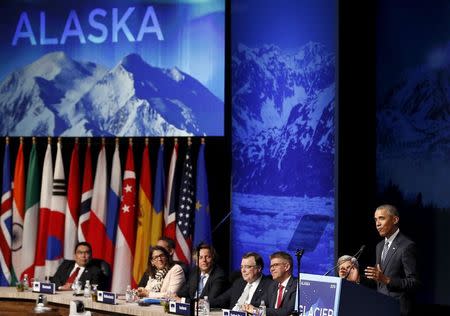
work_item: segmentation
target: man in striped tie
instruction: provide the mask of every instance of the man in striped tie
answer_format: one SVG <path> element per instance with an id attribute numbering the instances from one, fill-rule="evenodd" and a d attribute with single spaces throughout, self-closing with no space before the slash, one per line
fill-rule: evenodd
<path id="1" fill-rule="evenodd" d="M 55 283 L 56 288 L 59 290 L 71 290 L 72 284 L 79 280 L 84 288 L 85 280 L 89 280 L 91 284 L 99 284 L 102 280 L 102 273 L 99 267 L 91 264 L 92 249 L 90 244 L 86 242 L 79 242 L 75 248 L 74 256 L 75 260 L 64 260 L 58 268 L 54 276 L 50 278 L 50 282 Z"/>
<path id="2" fill-rule="evenodd" d="M 376 228 L 380 236 L 384 239 L 379 242 L 376 248 L 376 266 L 366 268 L 365 273 L 366 277 L 377 282 L 377 292 L 396 298 L 400 301 L 400 311 L 402 316 L 407 316 L 413 314 L 413 304 L 415 293 L 420 284 L 417 273 L 417 248 L 415 243 L 400 232 L 398 226 L 400 218 L 397 208 L 392 205 L 386 204 L 378 207 L 375 212 L 374 217 Z"/>

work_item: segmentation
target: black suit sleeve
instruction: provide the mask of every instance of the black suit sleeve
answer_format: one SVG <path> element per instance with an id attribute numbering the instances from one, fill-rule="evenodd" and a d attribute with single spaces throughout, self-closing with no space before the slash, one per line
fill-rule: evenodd
<path id="1" fill-rule="evenodd" d="M 149 279 L 149 275 L 148 272 L 144 272 L 144 274 L 141 279 L 138 285 L 138 287 L 145 287 L 147 284 Z"/>
<path id="2" fill-rule="evenodd" d="M 233 308 L 231 307 L 230 307 L 230 303 L 232 288 L 230 288 L 221 294 L 217 297 L 211 299 L 210 301 L 210 305 L 215 307 L 228 308 Z"/>
<path id="3" fill-rule="evenodd" d="M 194 277 L 192 273 L 190 276 L 190 277 L 187 282 L 183 284 L 183 285 L 177 293 L 178 298 L 179 297 L 183 297 L 186 298 L 191 299 L 190 294 L 190 284 L 192 281 L 191 279 Z"/>
<path id="4" fill-rule="evenodd" d="M 417 251 L 415 243 L 410 243 L 405 249 L 402 253 L 401 258 L 402 266 L 403 264 L 404 276 L 402 277 L 391 277 L 390 283 L 386 286 L 390 291 L 401 292 L 412 292 L 418 288 L 420 284 L 417 275 Z"/>
<path id="5" fill-rule="evenodd" d="M 265 301 L 266 307 L 267 305 L 266 311 L 266 316 L 286 316 L 291 315 L 295 307 L 296 289 L 296 281 L 293 277 L 289 282 L 287 291 L 284 295 L 283 301 L 281 307 L 277 309 L 274 308 L 275 302 L 267 297 L 267 301 Z M 276 292 L 277 287 L 272 285 L 272 295 L 274 288 Z M 269 291 L 269 295 L 271 295 Z"/>
<path id="6" fill-rule="evenodd" d="M 82 283 L 83 289 L 87 280 L 89 280 L 91 285 L 95 284 L 99 285 L 99 290 L 104 290 L 104 282 L 100 268 L 94 265 L 87 265 L 82 275 L 80 276 L 79 281 Z"/>
<path id="7" fill-rule="evenodd" d="M 207 279 L 209 280 L 206 282 L 210 284 L 205 284 L 205 288 L 202 294 L 204 296 L 208 296 L 208 300 L 210 300 L 210 304 L 211 308 L 221 307 L 220 306 L 215 304 L 215 299 L 226 290 L 228 284 L 226 275 L 225 274 L 223 270 L 219 268 L 216 268 L 213 275 L 210 275 L 211 279 Z"/>
<path id="8" fill-rule="evenodd" d="M 50 282 L 55 283 L 56 289 L 60 286 L 64 285 L 69 275 L 69 274 L 73 268 L 74 264 L 74 262 L 69 260 L 64 260 L 59 266 L 55 274 L 51 277 L 49 278 Z"/>

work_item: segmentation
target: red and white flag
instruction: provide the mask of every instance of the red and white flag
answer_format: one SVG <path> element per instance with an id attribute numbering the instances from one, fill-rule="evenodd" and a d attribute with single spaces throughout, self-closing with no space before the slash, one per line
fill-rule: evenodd
<path id="1" fill-rule="evenodd" d="M 88 143 L 86 148 L 83 177 L 82 190 L 79 219 L 78 224 L 78 241 L 82 242 L 86 241 L 88 232 L 90 211 L 91 205 L 93 185 L 92 174 L 91 146 L 89 139 L 88 138 Z"/>
<path id="2" fill-rule="evenodd" d="M 64 168 L 61 150 L 61 143 L 58 141 L 57 150 L 53 180 L 53 186 L 51 202 L 50 223 L 48 227 L 48 233 L 46 257 L 46 276 L 53 276 L 59 265 L 63 261 L 64 237 L 64 227 L 66 212 L 67 195 Z"/>
<path id="3" fill-rule="evenodd" d="M 7 286 L 11 285 L 12 278 L 11 269 L 11 256 L 12 222 L 12 200 L 11 187 L 10 162 L 9 137 L 6 137 L 6 142 L 5 146 L 3 164 L 1 205 L 0 218 L 0 286 Z"/>
<path id="4" fill-rule="evenodd" d="M 39 217 L 39 221 L 35 259 L 35 278 L 41 281 L 45 280 L 45 263 L 48 234 L 48 229 L 51 207 L 51 202 L 53 183 L 53 173 L 52 150 L 50 140 L 49 140 L 46 151 L 44 161 L 41 182 Z"/>
<path id="5" fill-rule="evenodd" d="M 175 240 L 175 235 L 176 227 L 175 223 L 176 217 L 175 192 L 174 184 L 174 180 L 176 165 L 178 153 L 178 143 L 176 138 L 175 140 L 174 147 L 172 152 L 167 183 L 166 199 L 164 209 L 164 220 L 165 226 L 163 235 Z"/>
<path id="6" fill-rule="evenodd" d="M 106 260 L 105 255 L 105 243 L 107 239 L 106 232 L 106 226 L 107 194 L 107 169 L 106 150 L 103 144 L 98 156 L 97 165 L 94 182 L 89 222 L 87 241 L 92 245 L 92 256 L 101 259 Z"/>
<path id="7" fill-rule="evenodd" d="M 133 258 L 135 247 L 135 236 L 136 232 L 135 228 L 136 216 L 135 212 L 136 194 L 136 180 L 132 145 L 130 143 L 128 150 L 127 157 L 122 186 L 122 198 L 119 211 L 119 227 L 117 234 L 114 262 L 114 267 L 111 292 L 123 293 L 128 285 L 136 286 L 137 285 L 132 283 Z"/>
<path id="8" fill-rule="evenodd" d="M 78 240 L 77 235 L 77 231 L 80 203 L 80 187 L 79 168 L 78 147 L 78 143 L 76 140 L 72 152 L 68 182 L 67 199 L 65 223 L 64 242 L 64 259 L 73 260 L 73 255 L 76 244 Z"/>

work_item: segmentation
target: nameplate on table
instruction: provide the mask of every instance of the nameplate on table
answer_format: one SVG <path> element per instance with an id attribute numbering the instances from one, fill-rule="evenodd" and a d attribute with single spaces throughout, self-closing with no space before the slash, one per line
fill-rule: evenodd
<path id="1" fill-rule="evenodd" d="M 169 304 L 169 313 L 171 313 L 181 315 L 190 315 L 190 304 L 188 303 L 178 303 L 174 301 L 170 301 Z"/>
<path id="2" fill-rule="evenodd" d="M 56 288 L 55 283 L 50 283 L 38 282 L 36 281 L 32 283 L 32 290 L 33 292 L 51 294 L 55 294 L 56 292 Z"/>
<path id="3" fill-rule="evenodd" d="M 235 311 L 228 309 L 222 309 L 223 313 L 223 316 L 246 316 L 246 312 L 236 311 Z"/>
<path id="4" fill-rule="evenodd" d="M 116 294 L 112 292 L 101 291 L 97 291 L 97 301 L 102 303 L 116 305 Z"/>

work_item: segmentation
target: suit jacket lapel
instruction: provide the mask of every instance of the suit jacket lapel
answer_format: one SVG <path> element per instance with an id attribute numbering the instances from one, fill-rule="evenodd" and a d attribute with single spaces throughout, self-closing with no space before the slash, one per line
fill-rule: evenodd
<path id="1" fill-rule="evenodd" d="M 260 298 L 261 298 L 263 289 L 264 279 L 262 278 L 259 283 L 258 286 L 255 291 L 252 297 L 252 298 L 251 302 L 254 303 L 259 302 Z"/>
<path id="2" fill-rule="evenodd" d="M 294 282 L 294 277 L 293 279 L 292 275 L 288 282 L 285 289 L 284 290 L 283 296 L 282 298 L 280 307 L 284 305 L 283 304 Z"/>
<path id="3" fill-rule="evenodd" d="M 398 242 L 399 236 L 398 234 L 395 239 L 392 241 L 392 245 L 390 246 L 385 258 L 384 262 L 382 265 L 382 270 L 384 273 L 386 269 L 389 264 L 390 260 L 395 253 L 399 246 L 399 240 Z"/>

